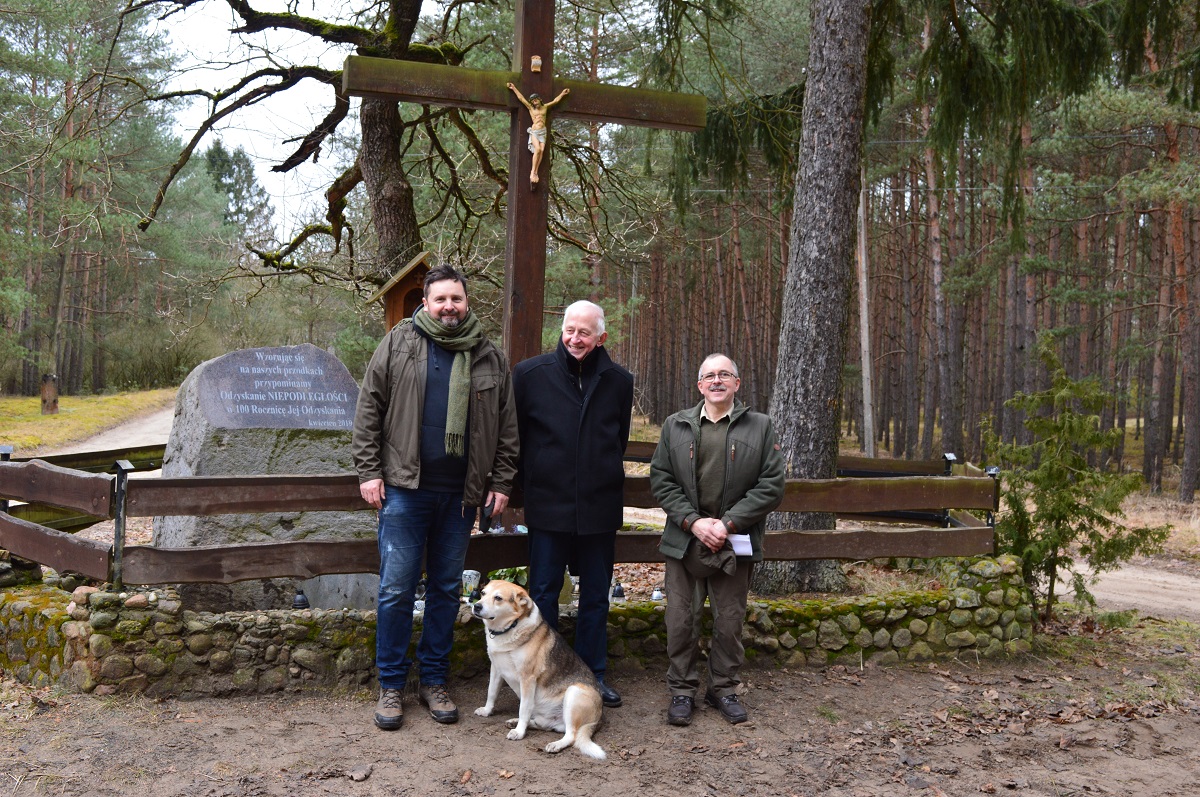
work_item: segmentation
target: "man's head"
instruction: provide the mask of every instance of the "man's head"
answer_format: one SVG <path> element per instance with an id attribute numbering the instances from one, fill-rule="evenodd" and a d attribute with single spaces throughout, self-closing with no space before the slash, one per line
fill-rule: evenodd
<path id="1" fill-rule="evenodd" d="M 528 99 L 531 105 L 538 106 L 542 104 L 541 96 L 537 93 L 530 93 Z"/>
<path id="2" fill-rule="evenodd" d="M 584 360 L 596 347 L 602 345 L 607 338 L 603 308 L 589 301 L 581 300 L 566 307 L 562 328 L 562 342 L 571 356 L 580 361 Z"/>
<path id="3" fill-rule="evenodd" d="M 736 364 L 725 354 L 710 354 L 704 361 L 699 369 L 697 385 L 707 404 L 723 412 L 732 406 L 736 394 L 741 385 Z"/>
<path id="4" fill-rule="evenodd" d="M 439 265 L 428 272 L 424 280 L 424 293 L 423 306 L 426 312 L 445 327 L 452 328 L 457 327 L 465 318 L 468 311 L 468 306 L 465 276 L 450 265 Z"/>

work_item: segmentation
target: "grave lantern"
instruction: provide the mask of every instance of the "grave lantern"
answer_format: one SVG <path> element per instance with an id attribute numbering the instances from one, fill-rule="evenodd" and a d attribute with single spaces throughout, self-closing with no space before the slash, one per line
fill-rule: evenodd
<path id="1" fill-rule="evenodd" d="M 413 314 L 422 301 L 424 279 L 430 268 L 428 261 L 429 251 L 422 251 L 400 270 L 378 291 L 367 300 L 368 305 L 382 298 L 384 306 L 386 330 L 390 330 L 396 325 Z"/>

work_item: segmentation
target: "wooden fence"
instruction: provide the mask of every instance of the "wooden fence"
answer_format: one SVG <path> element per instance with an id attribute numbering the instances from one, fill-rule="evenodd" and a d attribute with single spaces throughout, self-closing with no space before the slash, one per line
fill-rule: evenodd
<path id="1" fill-rule="evenodd" d="M 129 479 L 129 473 L 161 467 L 162 446 L 145 448 L 0 462 L 0 498 L 26 502 L 0 513 L 0 548 L 62 572 L 69 571 L 118 584 L 223 583 L 274 577 L 310 578 L 322 574 L 377 572 L 379 562 L 376 540 L 306 541 L 167 549 L 123 544 L 126 518 L 176 515 L 201 516 L 228 514 L 371 509 L 360 497 L 355 474 L 308 476 L 284 475 Z M 954 465 L 951 458 L 922 462 L 840 457 L 838 479 L 788 481 L 781 512 L 827 512 L 868 524 L 861 529 L 767 532 L 766 558 L 774 560 L 963 556 L 993 553 L 991 514 L 998 506 L 998 480 L 969 465 Z M 483 571 L 527 563 L 527 537 L 512 534 L 473 536 L 465 566 Z M 660 533 L 633 531 L 618 534 L 616 562 L 661 562 L 657 547 Z M 624 503 L 631 507 L 656 507 L 646 476 L 627 476 Z M 85 540 L 69 533 L 104 519 L 114 519 L 114 544 Z M 655 445 L 631 442 L 627 460 L 647 462 Z M 985 510 L 986 521 L 965 510 Z"/>

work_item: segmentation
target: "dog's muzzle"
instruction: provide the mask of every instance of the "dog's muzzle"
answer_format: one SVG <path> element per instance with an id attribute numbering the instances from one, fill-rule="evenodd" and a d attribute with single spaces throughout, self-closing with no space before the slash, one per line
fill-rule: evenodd
<path id="1" fill-rule="evenodd" d="M 481 603 L 477 601 L 471 605 L 471 611 L 474 616 L 483 619 L 483 607 Z"/>

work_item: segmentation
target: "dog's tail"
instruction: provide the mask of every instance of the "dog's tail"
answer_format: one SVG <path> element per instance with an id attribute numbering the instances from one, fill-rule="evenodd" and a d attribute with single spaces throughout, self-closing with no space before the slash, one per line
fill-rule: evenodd
<path id="1" fill-rule="evenodd" d="M 597 743 L 592 740 L 592 735 L 599 725 L 598 721 L 581 726 L 577 731 L 574 746 L 584 755 L 597 760 L 606 760 L 606 753 Z"/>

